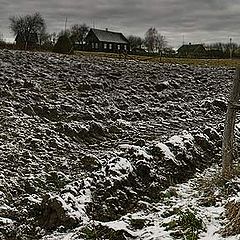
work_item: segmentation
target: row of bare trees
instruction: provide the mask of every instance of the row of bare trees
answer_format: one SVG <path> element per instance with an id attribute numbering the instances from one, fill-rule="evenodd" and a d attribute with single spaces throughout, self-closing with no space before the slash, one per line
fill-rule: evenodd
<path id="1" fill-rule="evenodd" d="M 85 38 L 89 30 L 89 26 L 85 23 L 81 24 L 73 24 L 70 28 L 63 30 L 58 33 L 51 33 L 51 34 L 46 31 L 47 28 L 45 20 L 40 13 L 35 13 L 31 15 L 18 16 L 14 16 L 9 18 L 10 22 L 10 29 L 14 36 L 21 36 L 21 38 L 25 43 L 25 48 L 27 48 L 31 38 L 33 34 L 37 34 L 40 46 L 52 46 L 61 35 L 67 35 L 73 43 L 76 43 L 80 45 L 83 44 Z M 166 37 L 160 34 L 155 27 L 150 27 L 147 31 L 144 38 L 137 36 L 131 35 L 127 37 L 129 41 L 130 47 L 132 50 L 141 49 L 145 49 L 149 52 L 153 53 L 154 52 L 160 53 L 167 45 Z"/>
<path id="2" fill-rule="evenodd" d="M 229 56 L 231 57 L 240 58 L 240 45 L 234 42 L 231 42 L 231 41 L 227 43 L 219 42 L 217 42 L 209 44 L 206 44 L 205 46 L 208 50 L 218 52 L 218 55 L 214 56 L 220 58 L 229 58 Z"/>
<path id="3" fill-rule="evenodd" d="M 45 21 L 42 16 L 38 13 L 34 13 L 33 15 L 18 16 L 14 16 L 9 18 L 10 22 L 10 29 L 14 36 L 18 36 L 22 38 L 22 39 L 25 43 L 25 48 L 27 48 L 27 46 L 33 34 L 37 34 L 40 38 L 40 42 L 47 38 L 46 28 L 46 24 Z"/>
<path id="4" fill-rule="evenodd" d="M 40 13 L 35 13 L 31 15 L 18 16 L 14 16 L 9 18 L 10 22 L 10 29 L 14 36 L 20 36 L 23 41 L 25 42 L 26 48 L 31 39 L 34 34 L 37 34 L 39 42 L 41 46 L 47 45 L 45 46 L 50 46 L 54 44 L 57 38 L 64 34 L 68 34 L 73 43 L 74 42 L 78 42 L 79 44 L 83 43 L 83 41 L 89 29 L 89 27 L 85 24 L 76 24 L 72 26 L 69 30 L 64 30 L 58 33 L 51 33 L 51 34 L 46 31 L 47 28 L 45 20 Z"/>
<path id="5" fill-rule="evenodd" d="M 138 36 L 130 35 L 128 38 L 130 45 L 131 49 L 141 49 L 143 46 L 147 48 L 148 52 L 157 52 L 159 53 L 167 47 L 167 44 L 166 37 L 160 34 L 155 27 L 150 27 L 145 34 L 145 38 L 142 38 Z"/>
<path id="6" fill-rule="evenodd" d="M 89 27 L 87 24 L 83 23 L 84 24 L 75 24 L 70 27 L 70 29 L 63 30 L 58 33 L 57 36 L 57 37 L 61 36 L 66 35 L 71 39 L 71 41 L 79 44 L 83 44 L 85 38 L 90 28 Z"/>

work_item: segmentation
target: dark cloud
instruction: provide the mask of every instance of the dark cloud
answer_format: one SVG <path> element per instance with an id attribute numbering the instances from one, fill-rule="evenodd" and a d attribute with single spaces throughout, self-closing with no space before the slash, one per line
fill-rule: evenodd
<path id="1" fill-rule="evenodd" d="M 240 21 L 240 7 L 239 0 L 201 0 L 197 1 L 189 0 L 98 0 L 10 0 L 0 0 L 0 30 L 6 38 L 12 37 L 9 31 L 9 16 L 18 15 L 22 15 L 38 11 L 43 15 L 47 23 L 49 32 L 59 32 L 64 26 L 65 18 L 68 17 L 68 25 L 76 23 L 86 22 L 90 26 L 94 25 L 99 28 L 108 28 L 112 30 L 121 31 L 127 35 L 132 34 L 143 36 L 146 31 L 149 27 L 155 26 L 160 32 L 166 36 L 170 44 L 176 47 L 182 44 L 183 36 L 185 41 L 194 42 L 203 42 L 228 41 L 230 36 L 236 41 L 240 43 L 240 35 L 238 32 L 238 24 Z"/>

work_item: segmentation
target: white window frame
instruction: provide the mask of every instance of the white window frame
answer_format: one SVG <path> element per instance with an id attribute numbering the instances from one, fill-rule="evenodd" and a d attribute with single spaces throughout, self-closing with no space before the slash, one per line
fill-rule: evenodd
<path id="1" fill-rule="evenodd" d="M 98 49 L 98 43 L 95 43 L 95 48 Z"/>
<path id="2" fill-rule="evenodd" d="M 121 49 L 121 45 L 119 43 L 117 46 L 117 50 L 120 50 Z"/>
<path id="3" fill-rule="evenodd" d="M 107 43 L 104 43 L 104 49 L 107 49 Z"/>

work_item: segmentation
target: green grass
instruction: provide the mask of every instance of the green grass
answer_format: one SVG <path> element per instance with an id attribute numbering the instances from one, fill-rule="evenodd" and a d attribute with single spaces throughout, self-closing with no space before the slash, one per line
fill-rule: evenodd
<path id="1" fill-rule="evenodd" d="M 191 210 L 187 209 L 188 210 L 183 211 L 179 209 L 176 215 L 176 219 L 162 225 L 167 228 L 165 230 L 169 231 L 170 230 L 171 231 L 170 235 L 177 239 L 191 240 L 195 240 L 199 239 L 199 234 L 201 231 L 205 231 L 205 227 L 203 222 L 201 218 L 197 217 L 195 212 Z"/>
<path id="2" fill-rule="evenodd" d="M 239 186 L 240 167 L 239 163 L 234 163 L 233 168 L 233 175 L 231 179 L 227 179 L 222 177 L 222 173 L 220 168 L 213 176 L 199 179 L 198 183 L 200 191 L 201 191 L 202 195 L 201 199 L 199 200 L 199 204 L 206 207 L 214 206 L 217 202 L 221 201 L 222 198 L 226 199 L 232 196 L 235 196 L 237 192 L 239 192 L 240 187 Z M 218 192 L 218 194 L 214 193 Z"/>
<path id="3" fill-rule="evenodd" d="M 159 56 L 149 56 L 131 55 L 127 55 L 127 59 L 131 60 L 142 61 L 157 62 L 161 63 L 178 64 L 182 65 L 184 64 L 197 66 L 210 67 L 226 67 L 233 68 L 240 67 L 240 59 L 198 59 L 178 58 L 168 58 L 164 57 L 160 58 Z M 120 55 L 116 53 L 95 52 L 75 51 L 75 55 L 80 56 L 95 57 L 106 58 L 119 59 Z M 123 54 L 120 58 L 124 59 Z"/>
<path id="4" fill-rule="evenodd" d="M 118 240 L 133 239 L 133 238 L 130 234 L 123 230 L 114 230 L 106 226 L 101 225 L 99 224 L 100 225 L 85 226 L 81 231 L 79 237 L 79 239 L 92 240 Z"/>
<path id="5" fill-rule="evenodd" d="M 197 66 L 210 67 L 226 67 L 233 68 L 240 67 L 240 59 L 196 59 L 178 58 L 163 58 L 163 60 L 162 61 L 166 63 L 183 64 L 193 65 Z"/>

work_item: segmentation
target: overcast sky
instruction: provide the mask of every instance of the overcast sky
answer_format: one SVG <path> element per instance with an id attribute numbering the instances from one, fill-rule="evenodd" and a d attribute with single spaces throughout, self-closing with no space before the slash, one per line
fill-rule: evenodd
<path id="1" fill-rule="evenodd" d="M 234 42 L 240 43 L 240 0 L 0 0 L 0 31 L 6 39 L 12 38 L 9 28 L 9 16 L 31 14 L 35 12 L 40 12 L 45 19 L 47 24 L 48 32 L 58 32 L 64 28 L 65 17 L 68 17 L 68 26 L 77 23 L 86 23 L 91 27 L 95 26 L 97 28 L 103 29 L 107 28 L 113 31 L 120 31 L 127 36 L 131 34 L 138 35 L 143 37 L 148 28 L 155 27 L 163 35 L 165 35 L 170 46 L 179 47 L 183 42 L 202 43 L 219 42 L 217 41 L 228 42 L 231 37 Z"/>

